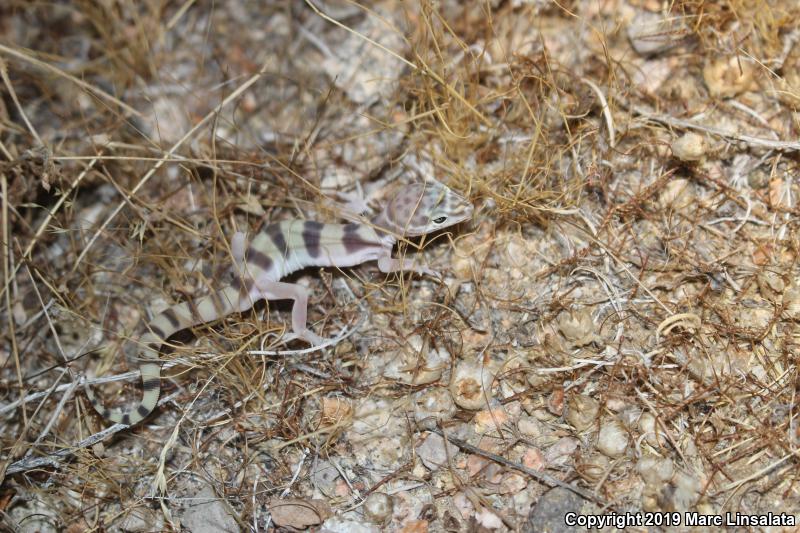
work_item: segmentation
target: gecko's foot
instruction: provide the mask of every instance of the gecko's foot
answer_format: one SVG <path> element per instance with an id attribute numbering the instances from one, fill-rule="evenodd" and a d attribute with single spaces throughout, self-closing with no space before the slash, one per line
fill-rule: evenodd
<path id="1" fill-rule="evenodd" d="M 318 346 L 325 343 L 330 340 L 319 336 L 311 331 L 310 329 L 307 329 L 302 332 L 296 335 L 296 339 L 297 338 L 304 340 L 313 346 Z"/>
<path id="2" fill-rule="evenodd" d="M 427 267 L 421 266 L 419 267 L 415 267 L 414 270 L 417 273 L 421 275 L 426 275 L 431 277 L 439 281 L 443 281 L 444 277 L 442 273 L 436 270 L 431 269 Z"/>
<path id="3" fill-rule="evenodd" d="M 355 214 L 362 215 L 369 212 L 370 208 L 367 201 L 361 194 L 349 192 L 337 191 L 336 194 L 337 198 L 345 203 L 345 209 Z"/>

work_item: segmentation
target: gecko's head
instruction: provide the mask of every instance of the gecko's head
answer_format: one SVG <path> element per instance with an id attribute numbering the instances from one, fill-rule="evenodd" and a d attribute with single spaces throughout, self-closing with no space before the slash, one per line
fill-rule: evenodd
<path id="1" fill-rule="evenodd" d="M 385 221 L 392 225 L 394 230 L 407 237 L 421 236 L 456 224 L 472 218 L 473 206 L 467 200 L 447 187 L 437 182 L 428 181 L 413 184 L 400 188 L 387 204 L 384 213 Z"/>

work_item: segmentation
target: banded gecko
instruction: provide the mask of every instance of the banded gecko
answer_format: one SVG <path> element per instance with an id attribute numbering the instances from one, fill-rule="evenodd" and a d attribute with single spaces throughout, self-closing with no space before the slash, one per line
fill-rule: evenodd
<path id="1" fill-rule="evenodd" d="M 292 328 L 297 337 L 313 345 L 320 345 L 325 340 L 307 328 L 308 291 L 300 285 L 279 281 L 284 277 L 305 267 L 318 266 L 350 267 L 369 261 L 376 261 L 380 272 L 410 271 L 436 276 L 435 272 L 423 266 L 413 266 L 391 256 L 393 247 L 399 238 L 416 237 L 471 219 L 473 208 L 468 201 L 437 181 L 412 184 L 401 189 L 386 202 L 384 208 L 368 223 L 333 224 L 297 219 L 268 224 L 253 239 L 248 248 L 241 233 L 232 238 L 231 249 L 237 272 L 232 284 L 195 301 L 177 304 L 159 313 L 147 324 L 148 331 L 141 337 L 145 358 L 139 363 L 144 395 L 138 406 L 127 411 L 111 410 L 104 407 L 89 387 L 85 387 L 87 397 L 100 415 L 116 423 L 134 425 L 149 415 L 156 406 L 160 393 L 160 366 L 157 360 L 160 345 L 177 332 L 201 324 L 218 320 L 229 314 L 248 310 L 258 300 L 294 300 L 291 315 Z"/>

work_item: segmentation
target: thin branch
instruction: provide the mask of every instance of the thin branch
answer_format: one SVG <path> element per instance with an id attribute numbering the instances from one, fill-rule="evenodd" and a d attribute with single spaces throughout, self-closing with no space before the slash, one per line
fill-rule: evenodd
<path id="1" fill-rule="evenodd" d="M 590 501 L 597 503 L 605 509 L 612 509 L 609 505 L 608 499 L 601 498 L 600 496 L 586 490 L 564 482 L 550 475 L 527 467 L 519 463 L 509 460 L 504 457 L 481 449 L 455 437 L 446 434 L 436 427 L 429 430 L 446 439 L 454 445 L 467 452 L 484 457 L 491 460 L 524 473 L 537 480 L 551 487 L 560 487 L 568 490 Z"/>
<path id="2" fill-rule="evenodd" d="M 744 143 L 750 146 L 764 148 L 781 151 L 800 151 L 800 142 L 796 141 L 785 141 L 768 139 L 746 135 L 728 131 L 715 127 L 696 123 L 686 120 L 676 118 L 666 115 L 653 113 L 645 108 L 638 106 L 634 106 L 633 109 L 635 113 L 647 120 L 658 122 L 679 129 L 688 129 L 697 130 L 726 139 Z"/>

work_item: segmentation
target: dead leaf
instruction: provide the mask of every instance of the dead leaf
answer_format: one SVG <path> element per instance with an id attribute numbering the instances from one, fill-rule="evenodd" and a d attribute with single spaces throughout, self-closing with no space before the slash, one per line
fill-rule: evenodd
<path id="1" fill-rule="evenodd" d="M 277 527 L 288 527 L 296 529 L 305 529 L 311 526 L 319 525 L 326 519 L 332 515 L 332 511 L 329 505 L 325 501 L 317 499 L 310 500 L 296 499 L 284 499 L 274 498 L 269 501 L 268 507 L 274 523 Z"/>
<path id="2" fill-rule="evenodd" d="M 16 490 L 10 489 L 0 494 L 0 511 L 5 512 L 13 498 L 16 494 Z"/>
<path id="3" fill-rule="evenodd" d="M 397 533 L 427 533 L 428 529 L 428 520 L 409 520 Z"/>
<path id="4" fill-rule="evenodd" d="M 781 200 L 785 197 L 784 190 L 784 180 L 780 178 L 775 178 L 769 181 L 769 202 L 772 207 L 789 207 Z"/>
<path id="5" fill-rule="evenodd" d="M 758 246 L 752 255 L 754 265 L 755 264 L 761 266 L 769 264 L 773 255 L 773 247 L 768 243 L 758 245 Z"/>
<path id="6" fill-rule="evenodd" d="M 239 202 L 235 205 L 245 213 L 257 216 L 264 216 L 265 212 L 257 197 L 253 195 L 243 195 L 239 198 Z"/>
<path id="7" fill-rule="evenodd" d="M 348 400 L 336 397 L 326 397 L 322 399 L 322 416 L 321 425 L 326 427 L 346 423 L 352 416 L 353 408 L 351 404 Z"/>
<path id="8" fill-rule="evenodd" d="M 565 397 L 563 389 L 557 389 L 553 391 L 548 399 L 547 406 L 549 412 L 557 416 L 561 416 L 564 412 L 564 401 Z"/>

